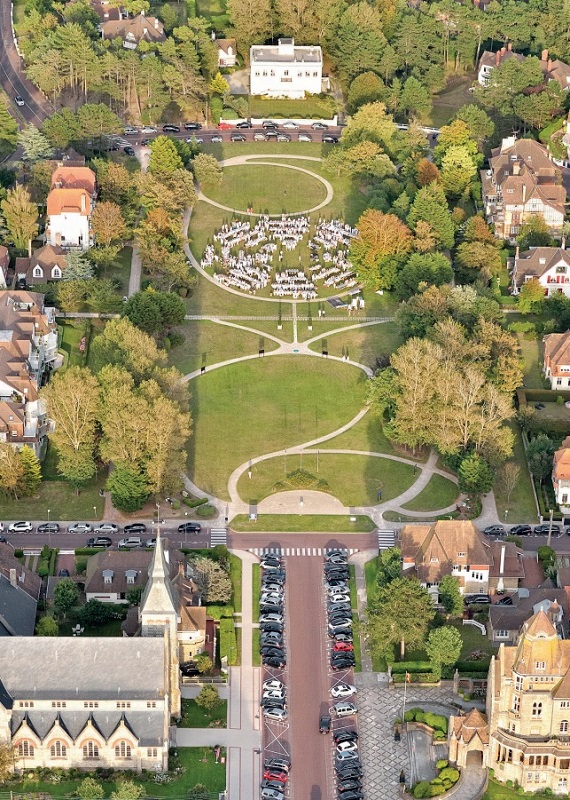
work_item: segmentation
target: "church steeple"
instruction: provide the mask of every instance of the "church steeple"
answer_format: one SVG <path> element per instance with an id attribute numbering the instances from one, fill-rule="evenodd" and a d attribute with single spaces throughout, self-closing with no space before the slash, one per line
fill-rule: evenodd
<path id="1" fill-rule="evenodd" d="M 175 598 L 171 584 L 168 564 L 165 555 L 162 540 L 158 529 L 155 548 L 148 572 L 149 578 L 142 596 L 140 607 L 141 620 L 144 626 L 144 616 L 150 614 L 154 616 L 162 613 L 178 615 L 178 604 Z"/>

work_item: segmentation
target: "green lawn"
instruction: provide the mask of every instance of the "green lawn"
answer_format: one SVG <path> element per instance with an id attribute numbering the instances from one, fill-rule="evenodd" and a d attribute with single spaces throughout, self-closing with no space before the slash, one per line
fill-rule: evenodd
<path id="1" fill-rule="evenodd" d="M 326 446 L 332 449 L 344 449 L 383 453 L 397 455 L 419 463 L 426 462 L 428 455 L 428 451 L 419 451 L 415 454 L 403 448 L 397 448 L 388 440 L 383 431 L 381 422 L 378 417 L 368 413 L 355 425 L 344 433 L 327 441 Z"/>
<path id="2" fill-rule="evenodd" d="M 376 599 L 377 583 L 378 557 L 376 557 L 365 563 L 365 578 L 368 606 Z"/>
<path id="3" fill-rule="evenodd" d="M 440 509 L 446 508 L 451 505 L 457 500 L 459 493 L 458 488 L 456 484 L 440 475 L 433 474 L 425 488 L 412 500 L 406 504 L 403 508 L 413 511 L 436 511 Z"/>
<path id="4" fill-rule="evenodd" d="M 470 73 L 457 80 L 455 80 L 441 92 L 433 98 L 433 108 L 430 115 L 430 121 L 433 126 L 438 127 L 448 124 L 451 119 L 462 106 L 469 104 L 474 104 L 473 95 L 467 91 L 476 77 Z"/>
<path id="5" fill-rule="evenodd" d="M 361 643 L 360 636 L 358 632 L 358 626 L 359 620 L 357 612 L 353 612 L 352 616 L 354 635 L 353 639 L 355 663 L 354 670 L 356 672 L 362 672 L 362 666 Z"/>
<path id="6" fill-rule="evenodd" d="M 298 444 L 323 435 L 344 424 L 354 417 L 363 404 L 365 377 L 361 371 L 344 364 L 292 355 L 275 358 L 258 359 L 216 370 L 199 377 L 191 383 L 191 406 L 195 430 L 189 441 L 189 467 L 191 479 L 203 490 L 228 500 L 227 481 L 233 469 L 254 456 Z"/>
<path id="7" fill-rule="evenodd" d="M 532 389 L 544 389 L 544 378 L 541 368 L 543 359 L 544 347 L 543 342 L 535 338 L 529 340 L 519 333 L 518 338 L 521 349 L 521 355 L 523 359 L 524 383 L 525 388 Z"/>
<path id="8" fill-rule="evenodd" d="M 311 97 L 300 100 L 265 98 L 258 96 L 250 96 L 249 100 L 250 108 L 250 116 L 256 117 L 293 118 L 307 118 L 330 119 L 334 113 L 334 107 L 330 100 L 324 100 L 317 97 Z"/>
<path id="9" fill-rule="evenodd" d="M 311 345 L 311 349 L 319 352 L 327 348 L 330 355 L 341 357 L 347 350 L 351 360 L 364 364 L 374 369 L 379 358 L 386 359 L 402 344 L 402 338 L 395 323 L 387 322 L 350 330 L 332 335 Z M 322 343 L 327 343 L 325 348 Z M 355 318 L 353 322 L 359 321 Z"/>
<path id="10" fill-rule="evenodd" d="M 490 777 L 487 788 L 481 799 L 482 800 L 518 800 L 521 796 L 520 790 L 513 787 L 509 787 L 504 784 L 497 781 Z M 535 800 L 546 800 L 546 798 L 552 797 L 552 795 L 539 792 L 522 793 L 522 797 L 531 797 Z"/>
<path id="11" fill-rule="evenodd" d="M 232 602 L 235 612 L 241 612 L 242 608 L 242 560 L 237 556 L 230 553 L 229 556 L 230 576 L 232 583 L 233 591 L 232 598 Z"/>
<path id="12" fill-rule="evenodd" d="M 477 627 L 470 625 L 463 625 L 460 619 L 450 622 L 458 630 L 461 635 L 463 642 L 460 659 L 465 661 L 471 653 L 478 650 L 482 651 L 490 656 L 497 653 L 498 647 L 493 645 L 487 636 L 483 636 Z"/>
<path id="13" fill-rule="evenodd" d="M 112 620 L 102 625 L 96 626 L 91 626 L 85 625 L 82 635 L 90 637 L 122 637 L 122 633 L 121 628 L 122 620 Z M 61 637 L 69 636 L 73 636 L 72 627 L 77 623 L 75 618 L 59 625 L 59 631 L 58 635 Z"/>
<path id="14" fill-rule="evenodd" d="M 252 666 L 261 666 L 260 641 L 260 632 L 259 628 L 252 629 Z"/>
<path id="15" fill-rule="evenodd" d="M 227 719 L 227 700 L 221 700 L 218 706 L 211 711 L 208 711 L 197 704 L 194 699 L 182 698 L 182 710 L 181 721 L 178 727 L 189 728 L 227 727 L 226 723 Z M 218 723 L 213 725 L 210 723 Z"/>
<path id="16" fill-rule="evenodd" d="M 510 427 L 515 435 L 513 459 L 520 467 L 520 473 L 509 503 L 499 480 L 495 481 L 494 491 L 499 519 L 511 523 L 520 523 L 537 521 L 538 515 L 522 441 L 520 430 L 516 423 L 512 422 Z M 508 512 L 506 517 L 504 511 Z"/>
<path id="17" fill-rule="evenodd" d="M 151 780 L 140 780 L 137 775 L 131 778 L 144 789 L 144 796 L 156 798 L 172 798 L 176 800 L 186 796 L 186 793 L 198 783 L 205 784 L 215 798 L 226 788 L 226 764 L 215 763 L 215 754 L 213 748 L 205 747 L 203 748 L 177 748 L 178 755 L 173 761 L 171 768 L 178 766 L 182 767 L 181 772 L 169 784 L 158 784 Z M 65 780 L 58 783 L 35 780 L 35 773 L 28 773 L 34 777 L 15 783 L 10 783 L 0 787 L 15 793 L 40 793 L 45 796 L 58 797 L 66 797 L 73 796 L 77 790 L 78 781 Z M 121 780 L 101 781 L 105 797 L 110 797 L 112 792 L 118 790 Z"/>
<path id="18" fill-rule="evenodd" d="M 98 273 L 99 278 L 105 278 L 114 280 L 117 284 L 117 292 L 123 296 L 127 295 L 129 283 L 132 255 L 132 247 L 124 247 L 118 254 L 116 262 L 100 269 Z"/>
<path id="19" fill-rule="evenodd" d="M 357 594 L 355 578 L 355 567 L 352 563 L 349 566 L 350 579 L 349 583 L 350 589 L 350 595 L 351 605 L 352 609 L 357 610 L 358 607 L 357 602 Z"/>
<path id="20" fill-rule="evenodd" d="M 91 333 L 91 320 L 77 319 L 79 320 L 61 322 L 58 326 L 60 333 L 60 350 L 66 354 L 66 366 L 85 366 L 87 362 L 88 347 L 88 343 Z M 81 340 L 85 337 L 87 341 L 87 346 L 83 353 L 80 349 Z"/>
<path id="21" fill-rule="evenodd" d="M 326 197 L 326 187 L 319 181 L 310 175 L 285 167 L 273 166 L 269 167 L 262 163 L 223 168 L 223 180 L 218 187 L 213 187 L 204 192 L 209 198 L 224 205 L 245 212 L 250 204 L 255 212 L 274 214 L 298 212 L 319 205 Z"/>
<path id="22" fill-rule="evenodd" d="M 36 495 L 16 500 L 10 497 L 2 497 L 2 518 L 7 519 L 47 519 L 47 508 L 51 511 L 50 518 L 65 521 L 69 521 L 101 519 L 103 511 L 103 501 L 99 494 L 99 489 L 104 487 L 108 473 L 104 468 L 87 486 L 81 489 L 79 494 L 68 484 L 61 480 L 55 480 L 43 481 Z"/>
<path id="23" fill-rule="evenodd" d="M 261 569 L 260 564 L 257 563 L 252 565 L 252 619 L 254 623 L 259 622 L 259 616 L 260 612 L 259 605 L 259 600 L 261 588 Z"/>
<path id="24" fill-rule="evenodd" d="M 267 353 L 279 346 L 271 340 L 246 331 L 208 321 L 187 321 L 176 330 L 185 336 L 185 342 L 169 351 L 168 364 L 176 367 L 185 375 L 205 365 L 207 367 L 219 362 L 256 353 L 263 347 Z M 254 327 L 258 323 L 251 321 L 250 325 Z M 277 335 L 277 322 L 273 326 Z M 244 326 L 249 323 L 244 321 Z"/>
<path id="25" fill-rule="evenodd" d="M 360 515 L 356 517 L 356 521 L 352 522 L 349 517 L 337 515 L 261 515 L 254 521 L 250 521 L 247 515 L 237 515 L 230 523 L 230 527 L 236 531 L 249 532 L 296 532 L 361 533 L 372 532 L 375 528 L 374 522 L 369 517 Z"/>
<path id="26" fill-rule="evenodd" d="M 330 493 L 340 500 L 345 506 L 363 506 L 377 503 L 377 490 L 382 489 L 382 500 L 389 500 L 399 495 L 414 482 L 413 466 L 377 457 L 369 457 L 357 455 L 338 455 L 314 450 L 307 454 L 285 456 L 253 464 L 251 480 L 246 470 L 238 482 L 238 491 L 242 499 L 247 502 L 258 501 L 276 492 L 292 490 L 299 487 L 287 481 L 286 475 L 295 470 L 302 469 L 315 477 L 314 485 L 308 485 L 302 488 L 319 490 L 318 480 L 326 481 Z"/>

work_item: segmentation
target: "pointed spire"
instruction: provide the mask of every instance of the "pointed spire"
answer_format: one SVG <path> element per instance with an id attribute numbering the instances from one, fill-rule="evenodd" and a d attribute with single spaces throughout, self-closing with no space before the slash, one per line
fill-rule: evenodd
<path id="1" fill-rule="evenodd" d="M 149 568 L 148 579 L 141 601 L 140 608 L 141 619 L 146 613 L 154 616 L 164 613 L 170 614 L 178 612 L 178 604 L 175 599 L 170 579 L 170 572 L 166 559 L 159 527 L 157 527 L 156 545 Z"/>

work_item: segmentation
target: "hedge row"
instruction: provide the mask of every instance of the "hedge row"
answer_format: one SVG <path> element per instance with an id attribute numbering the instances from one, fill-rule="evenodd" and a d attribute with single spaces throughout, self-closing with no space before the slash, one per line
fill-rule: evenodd
<path id="1" fill-rule="evenodd" d="M 460 673 L 465 672 L 476 672 L 487 673 L 489 668 L 490 662 L 490 658 L 489 660 L 473 661 L 459 661 L 453 666 L 453 670 L 458 669 Z"/>
<path id="2" fill-rule="evenodd" d="M 419 708 L 412 708 L 405 712 L 404 717 L 404 722 L 409 722 L 414 721 L 423 723 L 437 731 L 447 734 L 448 728 L 448 719 L 443 715 L 436 714 L 431 712 L 426 712 Z"/>
<path id="3" fill-rule="evenodd" d="M 411 673 L 428 672 L 432 672 L 432 666 L 430 662 L 412 661 L 400 662 L 390 664 L 392 670 L 392 674 L 396 674 L 408 672 Z"/>
<path id="4" fill-rule="evenodd" d="M 410 681 L 412 683 L 438 683 L 440 679 L 439 676 L 432 673 L 419 672 L 417 673 L 409 673 Z M 394 683 L 405 683 L 405 673 L 398 673 L 392 675 Z"/>
<path id="5" fill-rule="evenodd" d="M 198 498 L 200 499 L 191 500 L 187 498 L 183 498 L 182 501 L 187 507 L 194 508 L 208 503 L 208 497 Z"/>
<path id="6" fill-rule="evenodd" d="M 220 658 L 228 657 L 228 665 L 232 666 L 236 664 L 238 655 L 237 646 L 237 641 L 235 627 L 233 619 L 223 618 L 220 621 Z"/>

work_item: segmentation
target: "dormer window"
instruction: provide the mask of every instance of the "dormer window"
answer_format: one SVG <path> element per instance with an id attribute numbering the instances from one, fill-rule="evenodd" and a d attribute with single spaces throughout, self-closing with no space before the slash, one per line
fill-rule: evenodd
<path id="1" fill-rule="evenodd" d="M 33 273 L 34 277 L 39 278 L 43 277 L 43 272 L 40 266 L 36 265 L 34 268 Z"/>
<path id="2" fill-rule="evenodd" d="M 535 662 L 535 669 L 538 671 L 542 671 L 546 669 L 546 662 L 544 661 L 539 661 Z"/>
<path id="3" fill-rule="evenodd" d="M 108 570 L 103 570 L 103 579 L 105 584 L 111 584 L 114 576 L 114 572 L 113 570 L 107 569 Z"/>
<path id="4" fill-rule="evenodd" d="M 53 268 L 52 275 L 53 278 L 58 278 L 58 279 L 62 277 L 61 269 L 57 266 Z"/>
<path id="5" fill-rule="evenodd" d="M 430 563 L 439 563 L 439 559 L 436 557 L 431 557 L 430 559 Z"/>
<path id="6" fill-rule="evenodd" d="M 126 580 L 127 584 L 134 584 L 137 574 L 138 574 L 136 570 L 127 570 L 125 573 Z"/>

